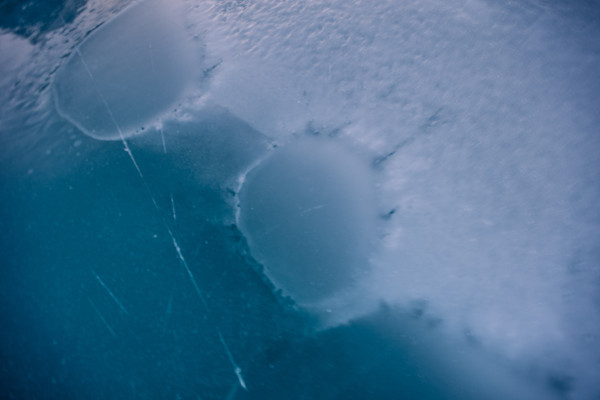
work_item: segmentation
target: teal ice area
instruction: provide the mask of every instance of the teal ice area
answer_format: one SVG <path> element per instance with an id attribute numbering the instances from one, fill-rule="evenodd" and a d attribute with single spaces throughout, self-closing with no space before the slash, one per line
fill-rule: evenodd
<path id="1" fill-rule="evenodd" d="M 53 85 L 57 112 L 91 137 L 103 140 L 119 139 L 121 135 L 128 137 L 140 132 L 170 109 L 198 84 L 202 69 L 202 57 L 201 48 L 193 43 L 192 39 L 181 23 L 183 10 L 179 3 L 150 0 L 135 4 L 107 23 L 91 33 L 72 53 L 70 57 L 55 76 Z"/>

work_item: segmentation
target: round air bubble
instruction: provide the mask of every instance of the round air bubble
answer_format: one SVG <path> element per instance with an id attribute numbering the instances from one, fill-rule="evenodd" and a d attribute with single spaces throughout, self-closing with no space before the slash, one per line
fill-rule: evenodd
<path id="1" fill-rule="evenodd" d="M 313 139 L 301 139 L 277 150 L 248 174 L 239 195 L 240 203 L 239 224 L 249 243 L 253 256 L 264 265 L 266 274 L 275 285 L 302 306 L 317 306 L 352 288 L 365 273 L 374 238 L 375 210 L 368 168 L 356 157 L 332 142 Z"/>
<path id="2" fill-rule="evenodd" d="M 53 86 L 56 107 L 59 113 L 91 137 L 103 140 L 120 139 L 119 128 L 125 137 L 130 136 L 170 108 L 198 78 L 197 71 L 201 70 L 199 49 L 195 47 L 185 31 L 180 10 L 174 2 L 147 0 L 128 9 L 90 35 L 72 54 L 56 75 Z"/>

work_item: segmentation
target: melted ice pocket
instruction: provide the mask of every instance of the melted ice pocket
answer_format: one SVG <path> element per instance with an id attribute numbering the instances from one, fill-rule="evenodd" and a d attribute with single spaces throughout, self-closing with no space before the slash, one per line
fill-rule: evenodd
<path id="1" fill-rule="evenodd" d="M 368 262 L 374 239 L 375 211 L 369 169 L 350 153 L 330 142 L 312 139 L 303 139 L 295 141 L 276 151 L 249 173 L 240 193 L 240 225 L 249 242 L 253 255 L 264 264 L 266 273 L 275 285 L 300 304 L 306 306 L 327 306 L 334 297 L 352 290 L 367 270 Z"/>
<path id="2" fill-rule="evenodd" d="M 97 139 L 110 140 L 119 139 L 119 128 L 125 137 L 131 136 L 174 104 L 194 82 L 199 75 L 201 56 L 185 31 L 178 8 L 169 3 L 157 0 L 148 0 L 133 6 L 100 28 L 83 42 L 57 74 L 54 81 L 55 104 L 58 112 L 88 135 Z"/>

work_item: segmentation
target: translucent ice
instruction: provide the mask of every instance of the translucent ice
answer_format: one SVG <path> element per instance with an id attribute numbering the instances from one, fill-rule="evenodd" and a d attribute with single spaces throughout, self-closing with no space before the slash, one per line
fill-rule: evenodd
<path id="1" fill-rule="evenodd" d="M 322 141 L 304 139 L 296 141 L 277 151 L 249 174 L 240 193 L 240 225 L 247 237 L 254 256 L 265 265 L 266 273 L 276 285 L 302 305 L 315 305 L 352 286 L 360 274 L 365 271 L 373 232 L 374 212 L 368 171 L 352 155 L 334 144 Z"/>
<path id="2" fill-rule="evenodd" d="M 170 107 L 193 83 L 199 70 L 200 54 L 186 35 L 177 7 L 158 0 L 148 0 L 133 6 L 100 28 L 82 43 L 57 74 L 54 81 L 55 104 L 58 112 L 88 135 L 98 139 L 110 140 L 119 138 L 119 127 L 125 137 L 130 136 Z"/>

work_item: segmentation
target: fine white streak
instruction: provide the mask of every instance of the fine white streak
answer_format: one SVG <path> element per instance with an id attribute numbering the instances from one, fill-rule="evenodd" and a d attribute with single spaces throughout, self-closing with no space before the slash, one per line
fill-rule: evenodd
<path id="1" fill-rule="evenodd" d="M 172 211 L 173 220 L 175 221 L 177 217 L 176 215 L 176 211 L 175 206 L 173 194 L 172 193 L 170 197 L 171 201 Z"/>
<path id="2" fill-rule="evenodd" d="M 86 71 L 90 77 L 98 94 L 99 97 L 103 103 L 109 115 L 119 134 L 121 140 L 124 146 L 125 150 L 128 154 L 138 173 L 142 179 L 145 179 L 133 155 L 122 131 L 114 116 L 114 115 L 102 93 L 101 93 L 93 76 L 78 47 L 76 51 Z"/>
<path id="3" fill-rule="evenodd" d="M 185 258 L 182 253 L 181 249 L 174 235 L 168 227 L 167 229 L 179 259 L 184 267 L 193 285 L 195 290 L 199 296 L 206 308 L 207 306 L 204 297 L 198 285 L 196 280 L 189 267 Z"/>
<path id="4" fill-rule="evenodd" d="M 242 371 L 240 367 L 236 364 L 230 351 L 228 346 L 225 341 L 220 331 L 217 331 L 220 340 L 222 344 L 225 349 L 230 362 L 234 368 L 235 373 L 242 388 L 247 391 L 248 390 L 242 375 Z"/>
<path id="5" fill-rule="evenodd" d="M 325 205 L 323 204 L 308 208 L 304 210 L 300 213 L 301 216 L 305 216 L 307 214 L 311 212 L 325 207 Z"/>
<path id="6" fill-rule="evenodd" d="M 88 300 L 92 307 L 103 323 L 107 329 L 108 329 L 112 336 L 116 338 L 117 336 L 113 329 L 110 326 L 101 313 L 97 308 L 90 298 L 88 298 Z"/>
<path id="7" fill-rule="evenodd" d="M 165 140 L 164 133 L 162 125 L 162 121 L 159 121 L 160 126 L 161 142 L 162 140 L 163 152 L 165 154 L 167 154 L 166 144 Z"/>
<path id="8" fill-rule="evenodd" d="M 103 281 L 97 274 L 93 269 L 92 272 L 97 280 L 119 307 L 125 314 L 129 315 L 128 311 L 127 311 L 123 305 L 119 300 Z"/>
<path id="9" fill-rule="evenodd" d="M 198 295 L 208 314 L 211 315 L 210 310 L 203 294 L 199 287 L 195 278 L 190 269 L 178 243 L 171 230 L 167 229 L 170 235 L 178 256 L 188 275 Z M 245 390 L 248 390 L 242 375 L 242 371 L 235 361 L 232 354 L 219 329 L 217 326 L 215 326 L 218 336 L 237 377 L 241 387 Z"/>

